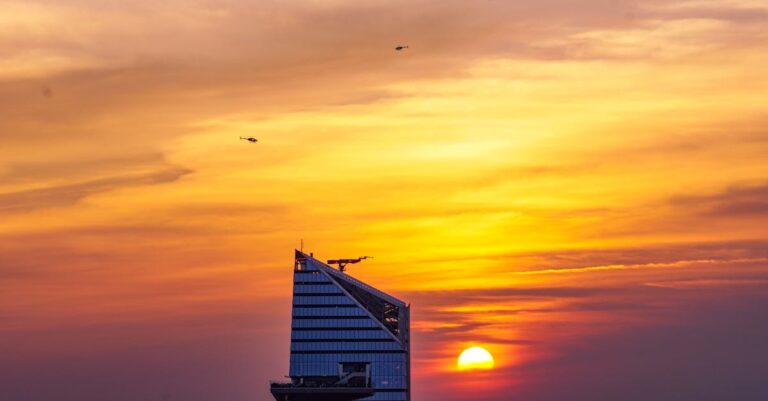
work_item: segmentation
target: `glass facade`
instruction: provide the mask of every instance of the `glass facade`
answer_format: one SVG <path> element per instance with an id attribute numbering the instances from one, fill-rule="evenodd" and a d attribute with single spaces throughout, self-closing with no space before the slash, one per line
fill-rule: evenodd
<path id="1" fill-rule="evenodd" d="M 346 373 L 355 371 L 364 372 L 365 382 L 358 385 L 373 388 L 374 394 L 362 400 L 410 401 L 410 366 L 409 305 L 319 261 L 310 256 L 297 251 L 294 272 L 290 367 L 289 374 L 294 383 L 304 383 L 308 380 L 336 380 L 340 383 Z"/>

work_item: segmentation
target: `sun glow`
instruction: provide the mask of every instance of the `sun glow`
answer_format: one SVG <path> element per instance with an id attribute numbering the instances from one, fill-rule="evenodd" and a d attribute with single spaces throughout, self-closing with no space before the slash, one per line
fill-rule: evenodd
<path id="1" fill-rule="evenodd" d="M 494 360 L 492 355 L 486 350 L 480 347 L 470 347 L 461 353 L 458 359 L 457 366 L 459 371 L 482 370 L 492 369 L 494 366 Z"/>

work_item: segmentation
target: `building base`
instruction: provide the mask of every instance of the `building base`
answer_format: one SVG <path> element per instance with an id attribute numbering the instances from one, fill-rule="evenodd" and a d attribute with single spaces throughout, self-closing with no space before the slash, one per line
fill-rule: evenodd
<path id="1" fill-rule="evenodd" d="M 351 401 L 356 400 L 374 395 L 374 389 L 369 387 L 300 387 L 290 384 L 272 384 L 271 388 L 271 392 L 277 401 Z"/>

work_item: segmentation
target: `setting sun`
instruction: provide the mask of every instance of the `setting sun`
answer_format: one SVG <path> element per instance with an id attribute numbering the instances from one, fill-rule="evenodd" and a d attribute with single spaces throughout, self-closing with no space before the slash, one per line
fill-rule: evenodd
<path id="1" fill-rule="evenodd" d="M 457 366 L 460 371 L 493 369 L 494 365 L 494 360 L 492 355 L 486 350 L 480 347 L 470 347 L 461 353 L 458 359 Z"/>

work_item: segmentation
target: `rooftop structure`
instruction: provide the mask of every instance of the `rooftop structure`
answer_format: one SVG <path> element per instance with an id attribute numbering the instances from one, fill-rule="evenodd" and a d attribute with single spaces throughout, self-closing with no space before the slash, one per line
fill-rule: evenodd
<path id="1" fill-rule="evenodd" d="M 290 365 L 289 371 L 290 383 L 271 383 L 271 392 L 277 401 L 349 401 L 353 400 L 388 401 L 410 401 L 410 350 L 409 305 L 398 299 L 360 281 L 300 251 L 296 251 L 294 267 Z"/>

